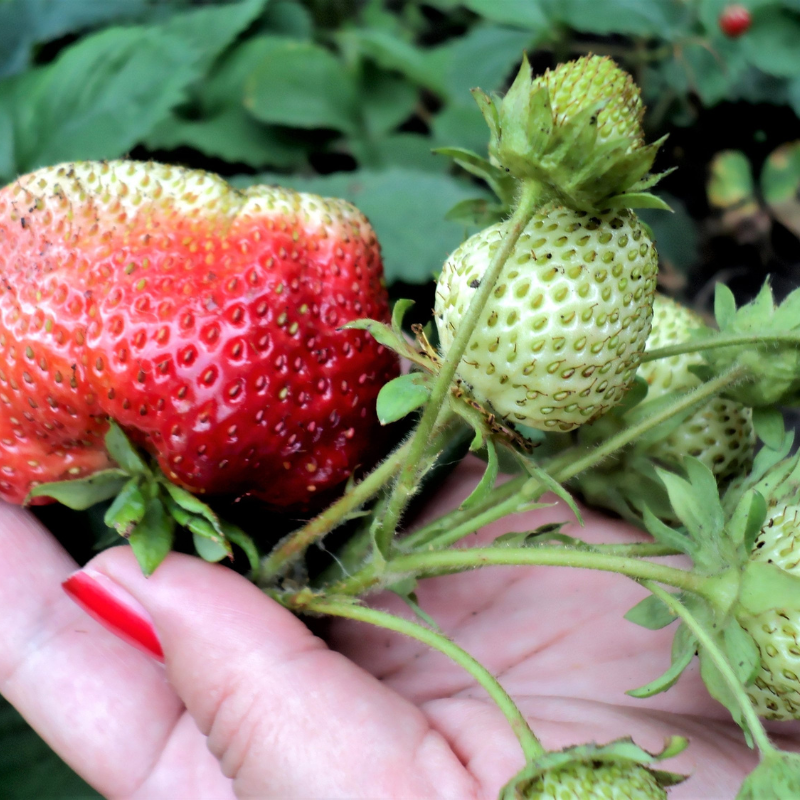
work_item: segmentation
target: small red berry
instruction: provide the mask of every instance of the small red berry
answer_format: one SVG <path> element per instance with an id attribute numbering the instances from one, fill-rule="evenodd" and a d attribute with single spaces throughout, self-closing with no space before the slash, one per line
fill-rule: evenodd
<path id="1" fill-rule="evenodd" d="M 719 18 L 719 26 L 723 34 L 730 38 L 737 38 L 743 35 L 750 28 L 751 22 L 751 15 L 749 10 L 744 6 L 737 4 L 733 4 L 725 7 Z"/>

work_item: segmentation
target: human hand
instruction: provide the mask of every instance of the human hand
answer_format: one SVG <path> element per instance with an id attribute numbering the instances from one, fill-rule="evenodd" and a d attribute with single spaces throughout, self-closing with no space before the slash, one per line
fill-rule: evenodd
<path id="1" fill-rule="evenodd" d="M 231 570 L 174 554 L 148 580 L 143 577 L 128 548 L 114 548 L 93 559 L 86 573 L 151 622 L 164 653 L 165 667 L 96 624 L 70 601 L 59 585 L 77 567 L 27 512 L 5 505 L 0 510 L 4 557 L 0 567 L 0 606 L 4 619 L 0 640 L 0 690 L 69 764 L 107 797 L 151 800 L 303 797 L 490 798 L 524 764 L 519 746 L 504 717 L 458 666 L 413 641 L 362 624 L 338 621 L 329 628 L 330 650 L 295 617 Z M 645 749 L 658 750 L 668 735 L 688 736 L 690 749 L 665 766 L 693 777 L 670 792 L 670 798 L 731 798 L 756 759 L 723 708 L 709 698 L 692 666 L 670 692 L 644 701 L 628 697 L 624 691 L 650 681 L 668 665 L 671 629 L 648 632 L 622 619 L 623 613 L 646 594 L 642 588 L 618 575 L 543 567 L 497 567 L 422 582 L 418 593 L 422 605 L 456 641 L 497 674 L 549 750 L 591 740 L 602 743 L 629 734 Z M 570 519 L 570 511 L 560 506 L 497 522 L 475 538 L 487 541 L 502 532 Z M 431 512 L 439 513 L 463 499 L 482 467 L 468 459 L 443 487 Z M 639 534 L 623 524 L 589 513 L 581 537 L 598 541 L 630 541 Z M 795 722 L 772 728 L 780 747 L 798 750 L 800 732 Z M 377 606 L 406 614 L 398 598 L 382 595 L 372 600 Z"/>

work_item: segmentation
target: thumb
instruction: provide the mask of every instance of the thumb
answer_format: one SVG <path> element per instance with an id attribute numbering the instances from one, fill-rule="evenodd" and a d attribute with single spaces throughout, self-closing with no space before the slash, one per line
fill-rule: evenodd
<path id="1" fill-rule="evenodd" d="M 313 636 L 302 622 L 244 578 L 225 568 L 188 556 L 171 554 L 149 579 L 143 576 L 129 548 L 117 547 L 102 553 L 70 580 L 76 600 L 107 625 L 156 655 L 163 653 L 168 680 L 201 730 L 239 797 L 340 796 L 468 797 L 474 793 L 473 782 L 445 740 L 434 730 L 420 710 Z M 128 609 L 121 618 L 104 610 L 81 585 L 114 595 L 112 606 Z"/>

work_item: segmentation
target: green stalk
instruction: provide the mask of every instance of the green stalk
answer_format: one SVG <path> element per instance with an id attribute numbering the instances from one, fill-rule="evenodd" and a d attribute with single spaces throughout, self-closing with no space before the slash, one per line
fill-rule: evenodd
<path id="1" fill-rule="evenodd" d="M 342 617 L 360 621 L 400 633 L 438 650 L 464 668 L 480 684 L 506 717 L 519 741 L 526 759 L 529 762 L 543 755 L 545 751 L 522 714 L 508 694 L 493 675 L 473 657 L 445 636 L 421 625 L 385 612 L 354 604 L 350 602 L 318 597 L 308 600 L 306 595 L 294 606 L 288 606 L 302 612 L 310 612 Z"/>
<path id="2" fill-rule="evenodd" d="M 399 470 L 403 459 L 410 449 L 411 441 L 405 441 L 394 452 L 359 483 L 316 517 L 283 539 L 270 554 L 263 559 L 254 580 L 257 585 L 266 585 L 285 572 L 292 563 L 302 556 L 309 546 L 320 539 L 344 521 L 347 516 L 373 497 Z"/>
<path id="3" fill-rule="evenodd" d="M 504 227 L 502 244 L 495 253 L 459 327 L 453 342 L 446 355 L 432 388 L 431 394 L 412 440 L 412 445 L 391 495 L 377 538 L 377 544 L 384 556 L 388 556 L 392 540 L 403 513 L 418 484 L 419 470 L 430 438 L 448 394 L 458 366 L 499 275 L 522 233 L 542 201 L 541 189 L 537 184 L 525 182 L 515 212 Z"/>
<path id="4" fill-rule="evenodd" d="M 702 384 L 663 410 L 622 431 L 591 450 L 586 456 L 577 459 L 563 469 L 553 475 L 559 483 L 565 483 L 582 472 L 596 466 L 605 459 L 634 441 L 648 431 L 666 421 L 673 416 L 704 402 L 723 391 L 731 385 L 741 380 L 746 375 L 746 367 L 734 367 L 721 375 Z"/>
<path id="5" fill-rule="evenodd" d="M 574 549 L 565 546 L 491 547 L 413 553 L 392 558 L 382 571 L 370 570 L 369 566 L 350 578 L 342 581 L 331 589 L 331 593 L 355 595 L 380 587 L 383 581 L 395 579 L 401 576 L 432 577 L 488 566 L 551 566 L 580 568 L 619 573 L 637 580 L 651 580 L 702 595 L 707 583 L 706 578 L 689 571 L 630 557 Z"/>
<path id="6" fill-rule="evenodd" d="M 692 353 L 733 346 L 748 345 L 767 346 L 771 344 L 792 344 L 800 346 L 800 335 L 789 333 L 770 333 L 759 335 L 751 334 L 745 335 L 719 336 L 707 339 L 697 340 L 691 340 L 645 352 L 642 357 L 642 363 L 688 353 Z"/>
<path id="7" fill-rule="evenodd" d="M 707 400 L 743 378 L 745 368 L 735 367 L 722 375 L 697 387 L 663 410 L 618 433 L 597 447 L 562 453 L 546 465 L 547 470 L 559 483 L 564 484 L 582 472 L 595 466 L 669 418 Z M 519 476 L 498 489 L 513 485 L 513 494 L 507 490 L 500 495 L 496 489 L 485 503 L 460 517 L 452 520 L 453 524 L 434 535 L 427 535 L 420 541 L 421 537 L 416 540 L 430 550 L 445 548 L 485 526 L 509 514 L 516 513 L 522 504 L 537 500 L 546 490 L 536 479 Z M 403 549 L 407 551 L 409 538 L 403 542 Z"/>
<path id="8" fill-rule="evenodd" d="M 777 751 L 769 740 L 766 732 L 741 682 L 736 676 L 726 657 L 719 649 L 703 627 L 677 598 L 645 579 L 642 584 L 664 603 L 676 616 L 680 617 L 697 639 L 700 644 L 706 651 L 723 677 L 737 702 L 755 743 L 762 754 L 767 754 Z"/>

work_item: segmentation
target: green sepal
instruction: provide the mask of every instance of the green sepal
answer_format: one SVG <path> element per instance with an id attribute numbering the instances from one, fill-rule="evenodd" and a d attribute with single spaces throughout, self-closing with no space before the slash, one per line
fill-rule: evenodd
<path id="1" fill-rule="evenodd" d="M 139 479 L 136 477 L 129 480 L 122 488 L 104 515 L 104 522 L 107 527 L 112 528 L 122 537 L 127 538 L 144 517 L 146 505 L 146 501 L 139 485 Z"/>
<path id="2" fill-rule="evenodd" d="M 796 800 L 800 795 L 800 754 L 772 749 L 762 754 L 762 760 L 754 770 L 743 781 L 736 796 L 736 800 Z"/>
<path id="3" fill-rule="evenodd" d="M 548 752 L 530 762 L 504 786 L 499 795 L 499 800 L 518 800 L 527 796 L 536 781 L 549 772 L 566 772 L 579 766 L 590 766 L 598 764 L 614 764 L 624 767 L 642 767 L 648 770 L 663 788 L 679 784 L 688 777 L 652 768 L 653 762 L 675 757 L 688 746 L 688 741 L 682 737 L 670 737 L 665 743 L 664 749 L 658 753 L 649 753 L 638 746 L 629 738 L 622 738 L 601 746 L 593 743 L 570 747 L 560 751 Z"/>
<path id="4" fill-rule="evenodd" d="M 760 561 L 750 561 L 745 565 L 742 574 L 739 602 L 740 609 L 749 615 L 756 616 L 771 610 L 800 612 L 800 576 L 786 570 L 774 564 Z"/>
<path id="5" fill-rule="evenodd" d="M 107 500 L 117 495 L 130 478 L 129 474 L 122 469 L 112 468 L 97 472 L 85 478 L 65 481 L 50 482 L 33 487 L 25 499 L 23 504 L 27 506 L 34 497 L 49 497 L 74 510 L 85 510 L 97 503 Z"/>
<path id="6" fill-rule="evenodd" d="M 244 552 L 253 571 L 258 569 L 260 562 L 260 554 L 252 538 L 237 526 L 222 519 L 221 523 L 224 535 L 227 540 L 233 544 L 237 545 Z"/>
<path id="7" fill-rule="evenodd" d="M 219 537 L 224 535 L 219 518 L 209 506 L 191 493 L 162 476 L 161 484 L 177 507 L 189 514 L 204 518 Z"/>
<path id="8" fill-rule="evenodd" d="M 739 622 L 734 619 L 727 622 L 723 631 L 723 640 L 725 647 L 725 651 L 737 677 L 745 686 L 750 685 L 755 679 L 761 667 L 760 654 L 758 647 L 750 634 L 743 629 Z"/>
<path id="9" fill-rule="evenodd" d="M 737 309 L 733 309 L 730 291 L 718 285 L 715 306 L 720 337 L 740 336 L 751 337 L 751 342 L 733 346 L 720 347 L 702 351 L 703 356 L 713 373 L 720 374 L 737 367 L 745 370 L 747 380 L 728 388 L 724 395 L 753 409 L 781 405 L 800 406 L 800 290 L 794 291 L 777 307 L 768 280 L 753 301 Z M 770 341 L 771 334 L 791 337 L 788 341 Z"/>
<path id="10" fill-rule="evenodd" d="M 231 555 L 230 548 L 227 542 L 208 538 L 197 533 L 193 533 L 193 542 L 195 550 L 200 557 L 204 560 L 211 563 L 216 563 Z"/>
<path id="11" fill-rule="evenodd" d="M 519 459 L 530 475 L 543 485 L 560 499 L 564 501 L 573 512 L 579 524 L 583 527 L 584 523 L 580 510 L 571 494 L 567 490 L 542 468 L 531 458 L 526 458 L 522 453 L 516 453 Z"/>
<path id="12" fill-rule="evenodd" d="M 603 203 L 609 208 L 627 208 L 632 209 L 641 208 L 645 208 L 668 211 L 672 212 L 672 208 L 661 198 L 648 192 L 627 192 L 611 197 Z"/>
<path id="13" fill-rule="evenodd" d="M 372 319 L 358 319 L 350 322 L 343 326 L 341 330 L 365 330 L 380 344 L 390 349 L 399 355 L 412 361 L 426 368 L 430 367 L 429 361 L 421 357 L 419 353 L 410 345 L 406 341 L 402 334 L 397 332 L 390 326 Z"/>
<path id="14" fill-rule="evenodd" d="M 667 626 L 676 619 L 676 615 L 655 595 L 649 595 L 630 609 L 624 616 L 625 619 L 635 624 L 650 630 L 658 630 Z"/>
<path id="15" fill-rule="evenodd" d="M 420 606 L 416 593 L 417 580 L 413 577 L 406 577 L 388 586 L 387 589 L 401 598 L 421 621 L 432 629 L 441 633 L 441 629 L 434 619 Z"/>
<path id="16" fill-rule="evenodd" d="M 697 640 L 682 622 L 673 640 L 671 663 L 670 667 L 660 676 L 646 685 L 626 692 L 630 696 L 637 698 L 647 698 L 666 691 L 676 684 L 683 672 L 693 659 L 697 649 Z"/>
<path id="17" fill-rule="evenodd" d="M 109 420 L 109 427 L 104 439 L 104 443 L 110 456 L 128 475 L 149 474 L 147 466 L 120 426 L 113 420 Z"/>
<path id="18" fill-rule="evenodd" d="M 376 413 L 382 426 L 399 420 L 421 407 L 428 401 L 431 391 L 431 376 L 426 373 L 416 372 L 403 374 L 384 384 L 378 395 L 376 405 Z"/>
<path id="19" fill-rule="evenodd" d="M 783 414 L 780 409 L 770 406 L 754 408 L 752 418 L 755 431 L 757 435 L 766 446 L 773 450 L 780 450 L 786 434 Z"/>
<path id="20" fill-rule="evenodd" d="M 204 559 L 214 561 L 220 560 L 214 555 L 221 549 L 225 550 L 225 555 L 232 558 L 232 550 L 223 533 L 218 520 L 215 525 L 206 515 L 193 513 L 175 501 L 172 496 L 169 494 L 163 497 L 164 506 L 170 517 L 179 525 L 188 530 L 196 537 L 205 539 L 212 543 L 214 547 L 209 546 L 197 551 Z M 210 559 L 206 559 L 205 552 L 214 556 Z M 206 507 L 207 511 L 212 514 L 211 510 Z"/>
<path id="21" fill-rule="evenodd" d="M 696 545 L 688 536 L 677 531 L 667 525 L 657 517 L 653 513 L 646 504 L 643 508 L 643 519 L 646 529 L 658 542 L 667 546 L 685 553 L 693 557 L 696 551 Z"/>
<path id="22" fill-rule="evenodd" d="M 472 151 L 462 148 L 451 147 L 435 148 L 432 152 L 438 155 L 443 155 L 450 158 L 467 172 L 485 181 L 495 193 L 502 203 L 499 207 L 510 213 L 517 189 L 517 182 L 511 175 Z"/>
<path id="23" fill-rule="evenodd" d="M 128 541 L 143 572 L 147 576 L 151 575 L 169 553 L 173 543 L 175 522 L 172 516 L 167 514 L 160 499 L 152 498 L 147 501 L 145 513 L 141 521 L 129 536 Z"/>
<path id="24" fill-rule="evenodd" d="M 481 479 L 469 496 L 461 503 L 460 508 L 465 509 L 478 505 L 486 499 L 494 487 L 498 476 L 499 466 L 498 457 L 496 447 L 491 437 L 487 437 L 485 441 L 488 459 L 487 467 Z"/>
<path id="25" fill-rule="evenodd" d="M 743 495 L 726 524 L 726 529 L 730 538 L 737 546 L 741 546 L 743 556 L 747 557 L 752 550 L 755 541 L 766 519 L 767 513 L 767 505 L 764 497 L 758 490 L 750 489 Z"/>

